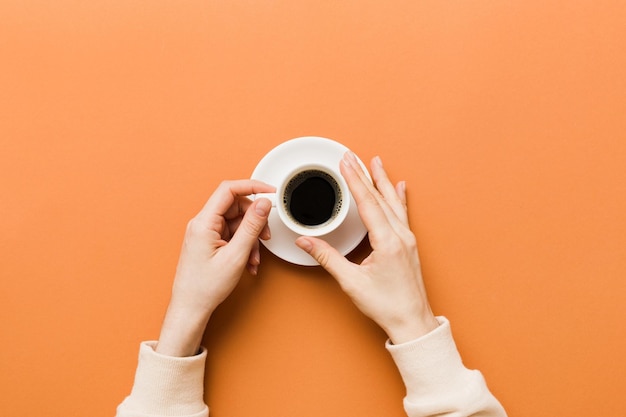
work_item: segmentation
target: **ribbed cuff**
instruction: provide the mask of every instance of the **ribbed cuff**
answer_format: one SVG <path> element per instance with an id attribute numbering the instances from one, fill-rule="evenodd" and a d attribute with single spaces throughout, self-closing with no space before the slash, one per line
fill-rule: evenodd
<path id="1" fill-rule="evenodd" d="M 407 399 L 428 397 L 430 393 L 449 389 L 449 384 L 467 371 L 463 364 L 453 339 L 449 321 L 443 316 L 436 317 L 440 325 L 429 333 L 415 340 L 393 346 L 388 340 L 386 346 L 397 366 L 407 389 Z"/>
<path id="2" fill-rule="evenodd" d="M 140 347 L 139 358 L 134 384 L 131 394 L 118 408 L 118 417 L 133 416 L 177 416 L 204 417 L 208 416 L 208 408 L 203 400 L 204 382 L 204 374 L 207 351 L 203 349 L 198 355 L 183 358 L 166 356 L 155 352 L 156 342 L 143 342 Z"/>

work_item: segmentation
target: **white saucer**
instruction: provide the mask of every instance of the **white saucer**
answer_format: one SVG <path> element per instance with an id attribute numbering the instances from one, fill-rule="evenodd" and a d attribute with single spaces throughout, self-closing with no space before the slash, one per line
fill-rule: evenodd
<path id="1" fill-rule="evenodd" d="M 278 145 L 263 157 L 250 177 L 276 186 L 288 174 L 303 164 L 317 163 L 321 162 L 330 166 L 336 166 L 338 172 L 340 162 L 348 148 L 341 144 L 329 139 L 311 136 L 293 139 Z M 284 225 L 274 207 L 271 212 L 268 221 L 271 232 L 271 240 L 261 241 L 267 249 L 280 258 L 294 264 L 306 266 L 319 265 L 312 257 L 295 245 L 295 240 L 300 236 Z M 341 253 L 345 255 L 352 251 L 364 238 L 367 231 L 361 220 L 353 197 L 350 195 L 350 208 L 344 223 L 331 233 L 321 237 Z M 359 161 L 369 179 L 369 174 L 363 163 Z"/>

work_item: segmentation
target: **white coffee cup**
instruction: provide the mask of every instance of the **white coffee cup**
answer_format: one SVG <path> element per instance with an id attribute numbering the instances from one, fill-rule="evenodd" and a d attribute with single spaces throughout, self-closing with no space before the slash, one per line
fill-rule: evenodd
<path id="1" fill-rule="evenodd" d="M 344 221 L 349 212 L 351 197 L 348 186 L 338 170 L 319 164 L 306 164 L 295 169 L 285 176 L 279 184 L 275 184 L 277 193 L 264 193 L 256 194 L 253 199 L 268 198 L 272 202 L 273 210 L 276 210 L 280 219 L 287 227 L 298 235 L 309 236 L 321 236 L 326 235 L 337 229 Z"/>

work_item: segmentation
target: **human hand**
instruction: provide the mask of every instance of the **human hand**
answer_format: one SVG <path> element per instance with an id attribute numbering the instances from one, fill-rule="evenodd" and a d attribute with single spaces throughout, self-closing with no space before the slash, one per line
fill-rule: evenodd
<path id="1" fill-rule="evenodd" d="M 197 353 L 207 322 L 217 306 L 226 299 L 236 286 L 245 268 L 254 276 L 261 261 L 258 238 L 269 239 L 270 235 L 267 220 L 271 207 L 271 202 L 263 197 L 253 202 L 244 196 L 252 194 L 276 191 L 274 187 L 256 180 L 224 181 L 208 200 L 204 207 L 188 224 L 182 247 L 173 287 L 171 299 L 162 328 L 156 351 L 171 356 L 189 356 Z"/>
<path id="2" fill-rule="evenodd" d="M 334 248 L 321 239 L 310 237 L 301 237 L 296 240 L 296 244 L 311 255 L 333 276 L 359 309 L 383 328 L 393 343 L 397 344 L 415 339 L 429 332 L 438 326 L 427 299 L 422 277 L 415 237 L 409 228 L 406 201 L 405 183 L 401 182 L 395 187 L 390 182 L 379 157 L 373 159 L 371 166 L 375 187 L 365 175 L 354 154 L 347 151 L 339 167 L 357 204 L 359 213 L 368 231 L 372 252 L 360 265 L 350 262 Z"/>

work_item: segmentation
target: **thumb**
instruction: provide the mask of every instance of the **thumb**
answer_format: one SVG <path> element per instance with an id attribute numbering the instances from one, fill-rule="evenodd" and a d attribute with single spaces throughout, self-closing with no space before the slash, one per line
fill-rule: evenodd
<path id="1" fill-rule="evenodd" d="M 348 277 L 353 264 L 350 262 L 333 247 L 323 240 L 317 238 L 301 236 L 295 241 L 296 245 L 313 257 L 321 266 L 340 282 Z"/>
<path id="2" fill-rule="evenodd" d="M 238 254 L 243 257 L 248 258 L 249 254 L 264 228 L 267 224 L 267 220 L 272 206 L 271 202 L 265 198 L 260 198 L 253 203 L 247 210 L 242 220 L 227 246 L 233 253 Z"/>

